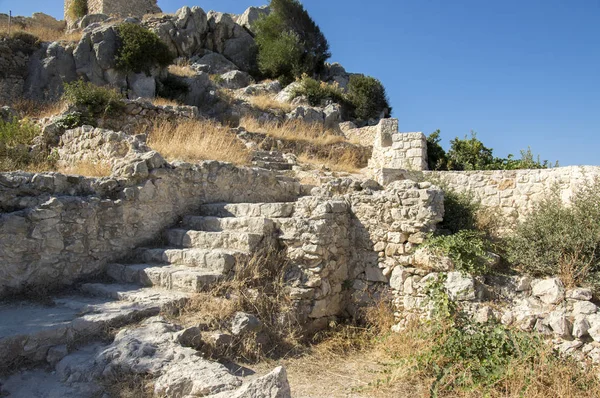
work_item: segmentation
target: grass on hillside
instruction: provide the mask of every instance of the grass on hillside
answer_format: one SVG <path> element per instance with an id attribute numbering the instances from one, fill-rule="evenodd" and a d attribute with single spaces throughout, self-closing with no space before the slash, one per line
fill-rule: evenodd
<path id="1" fill-rule="evenodd" d="M 13 25 L 10 31 L 11 35 L 17 32 L 21 32 L 30 34 L 38 38 L 42 42 L 53 42 L 57 41 L 74 42 L 80 42 L 83 33 L 75 31 L 67 33 L 66 31 L 53 29 L 51 28 L 40 26 L 30 26 L 23 28 L 22 27 Z M 8 35 L 8 26 L 4 24 L 0 26 L 0 37 Z"/>
<path id="2" fill-rule="evenodd" d="M 181 160 L 191 162 L 197 162 L 205 160 L 218 160 L 233 163 L 239 165 L 247 165 L 250 161 L 249 152 L 241 141 L 227 128 L 214 121 L 204 120 L 187 120 L 174 122 L 168 121 L 155 121 L 151 128 L 148 141 L 150 146 L 169 160 Z"/>
<path id="3" fill-rule="evenodd" d="M 266 94 L 260 94 L 247 97 L 246 100 L 255 108 L 265 112 L 274 111 L 272 110 L 281 111 L 287 113 L 292 110 L 291 104 L 287 103 L 280 102 L 274 99 L 272 95 Z"/>
<path id="4" fill-rule="evenodd" d="M 191 68 L 188 64 L 173 64 L 168 66 L 168 71 L 170 74 L 182 77 L 193 77 L 197 75 L 197 72 Z"/>

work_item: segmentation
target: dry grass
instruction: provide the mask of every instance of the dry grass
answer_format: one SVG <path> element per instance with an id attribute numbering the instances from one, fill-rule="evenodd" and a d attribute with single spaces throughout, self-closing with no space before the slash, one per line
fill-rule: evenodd
<path id="1" fill-rule="evenodd" d="M 36 118 L 42 118 L 54 116 L 60 114 L 67 104 L 63 100 L 59 100 L 51 102 L 40 102 L 29 99 L 21 98 L 11 102 L 10 106 L 25 117 Z"/>
<path id="2" fill-rule="evenodd" d="M 291 104 L 287 103 L 283 103 L 275 100 L 272 95 L 266 94 L 261 94 L 259 95 L 251 96 L 246 99 L 253 107 L 265 112 L 276 110 L 277 111 L 281 111 L 286 113 L 291 112 L 292 108 Z"/>
<path id="3" fill-rule="evenodd" d="M 357 165 L 360 164 L 360 159 L 357 153 L 353 151 L 346 151 L 339 157 L 333 150 L 329 156 L 311 155 L 305 153 L 298 156 L 298 160 L 302 163 L 311 165 L 317 168 L 321 168 L 323 167 L 331 171 L 351 173 L 351 174 L 360 173 L 361 168 Z"/>
<path id="4" fill-rule="evenodd" d="M 193 77 L 197 75 L 197 72 L 192 69 L 189 65 L 190 64 L 173 64 L 168 67 L 168 72 L 174 75 L 182 77 Z"/>
<path id="5" fill-rule="evenodd" d="M 178 106 L 182 105 L 182 104 L 175 100 L 159 97 L 155 97 L 152 101 L 153 105 L 158 106 Z"/>
<path id="6" fill-rule="evenodd" d="M 79 42 L 82 36 L 82 32 L 74 32 L 68 33 L 63 30 L 59 30 L 36 25 L 34 26 L 30 26 L 23 28 L 19 26 L 13 26 L 11 30 L 11 34 L 18 32 L 22 32 L 30 34 L 36 37 L 43 42 L 53 42 L 57 41 L 72 42 Z M 8 26 L 4 24 L 0 26 L 0 35 L 4 35 L 8 34 Z"/>
<path id="7" fill-rule="evenodd" d="M 182 160 L 190 162 L 196 162 L 206 160 L 218 160 L 233 163 L 239 165 L 247 165 L 250 161 L 250 155 L 244 144 L 227 128 L 214 121 L 202 120 L 172 121 L 156 121 L 150 129 L 149 138 L 149 145 L 170 160 Z"/>
<path id="8" fill-rule="evenodd" d="M 284 122 L 261 122 L 254 118 L 250 117 L 245 117 L 240 120 L 240 126 L 243 126 L 247 131 L 263 133 L 271 137 L 294 141 L 303 141 L 311 144 L 320 146 L 329 145 L 342 142 L 346 142 L 345 137 L 335 134 L 330 131 L 324 130 L 320 124 L 307 124 L 303 122 L 295 120 L 288 120 Z"/>
<path id="9" fill-rule="evenodd" d="M 58 167 L 56 171 L 64 174 L 68 174 L 79 175 L 89 177 L 103 177 L 110 176 L 112 171 L 110 166 L 106 163 L 98 162 L 81 161 L 74 165 Z"/>

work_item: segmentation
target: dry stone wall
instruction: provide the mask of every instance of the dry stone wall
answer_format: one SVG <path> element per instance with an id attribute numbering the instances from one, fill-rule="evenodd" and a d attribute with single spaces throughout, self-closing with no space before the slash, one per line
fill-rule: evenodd
<path id="1" fill-rule="evenodd" d="M 281 181 L 268 172 L 255 169 L 237 168 L 232 165 L 213 161 L 194 165 L 181 162 L 173 164 L 166 163 L 156 152 L 148 152 L 129 159 L 108 178 L 94 179 L 51 173 L 37 174 L 17 172 L 0 174 L 0 201 L 2 209 L 10 212 L 0 213 L 0 258 L 4 259 L 0 267 L 0 296 L 23 289 L 26 285 L 31 287 L 67 285 L 80 278 L 100 272 L 107 263 L 126 256 L 132 249 L 156 237 L 158 233 L 184 215 L 194 213 L 202 203 L 219 202 L 269 202 L 294 200 L 300 192 L 300 184 Z"/>
<path id="2" fill-rule="evenodd" d="M 534 209 L 534 205 L 550 193 L 552 189 L 557 189 L 565 202 L 569 201 L 573 193 L 589 182 L 600 177 L 600 166 L 570 166 L 550 169 L 530 170 L 465 171 L 445 171 L 441 172 L 427 171 L 423 173 L 424 178 L 440 184 L 452 190 L 460 192 L 468 192 L 481 202 L 482 206 L 500 209 L 503 215 L 512 220 L 521 220 Z"/>
<path id="3" fill-rule="evenodd" d="M 383 169 L 381 168 L 412 170 L 427 170 L 427 142 L 424 133 L 398 133 L 398 119 L 382 119 L 377 127 L 373 144 L 373 154 L 368 167 L 373 170 Z"/>

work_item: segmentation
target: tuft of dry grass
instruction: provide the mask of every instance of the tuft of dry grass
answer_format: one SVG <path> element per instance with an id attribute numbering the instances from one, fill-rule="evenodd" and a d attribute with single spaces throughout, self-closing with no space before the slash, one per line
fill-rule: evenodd
<path id="1" fill-rule="evenodd" d="M 173 64 L 168 67 L 168 72 L 174 75 L 182 77 L 193 77 L 197 75 L 197 72 L 190 67 L 189 64 L 185 64 L 182 63 L 178 64 Z"/>
<path id="2" fill-rule="evenodd" d="M 322 155 L 312 155 L 304 153 L 298 156 L 298 160 L 302 163 L 311 165 L 317 168 L 325 167 L 327 169 L 331 171 L 351 173 L 352 174 L 360 173 L 361 168 L 358 166 L 360 163 L 360 158 L 356 152 L 352 151 L 345 151 L 340 157 L 332 150 L 329 155 L 324 156 Z"/>
<path id="3" fill-rule="evenodd" d="M 188 120 L 184 121 L 155 121 L 150 130 L 148 143 L 154 149 L 170 160 L 182 160 L 190 162 L 196 162 L 206 160 L 216 160 L 230 162 L 239 165 L 247 165 L 250 161 L 250 154 L 244 144 L 227 128 L 214 121 L 204 120 Z"/>
<path id="4" fill-rule="evenodd" d="M 28 33 L 38 38 L 42 42 L 54 42 L 58 41 L 71 42 L 80 42 L 83 33 L 76 31 L 67 33 L 65 30 L 59 30 L 38 25 L 26 26 L 28 27 L 13 26 L 11 30 L 11 34 L 18 32 Z M 8 35 L 8 26 L 3 24 L 0 28 L 0 36 L 4 35 Z"/>
<path id="5" fill-rule="evenodd" d="M 175 100 L 165 98 L 161 97 L 155 97 L 152 101 L 153 105 L 158 106 L 178 106 L 182 105 L 182 104 Z"/>
<path id="6" fill-rule="evenodd" d="M 58 167 L 56 171 L 64 174 L 68 174 L 79 175 L 89 177 L 103 177 L 110 176 L 112 172 L 110 165 L 103 162 L 98 162 L 82 161 L 72 165 L 66 166 L 62 166 Z"/>
<path id="7" fill-rule="evenodd" d="M 251 96 L 246 99 L 253 107 L 265 112 L 276 110 L 277 111 L 281 111 L 286 113 L 291 112 L 292 108 L 291 104 L 287 103 L 283 103 L 275 100 L 272 95 L 266 94 L 258 94 L 260 95 Z"/>

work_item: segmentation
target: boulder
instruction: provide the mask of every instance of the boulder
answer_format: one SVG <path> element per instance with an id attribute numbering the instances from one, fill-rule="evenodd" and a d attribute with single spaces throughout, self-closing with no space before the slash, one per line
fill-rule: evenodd
<path id="1" fill-rule="evenodd" d="M 226 392 L 215 395 L 212 395 L 208 398 L 291 398 L 291 392 L 285 369 L 281 365 L 265 376 L 258 378 L 243 386 L 237 390 L 232 392 Z"/>
<path id="2" fill-rule="evenodd" d="M 128 84 L 130 91 L 129 97 L 134 99 L 139 97 L 146 98 L 154 98 L 156 94 L 156 79 L 152 76 L 148 76 L 144 73 L 140 73 L 138 74 L 130 74 L 128 77 Z"/>
<path id="3" fill-rule="evenodd" d="M 324 125 L 326 129 L 337 129 L 338 125 L 342 120 L 342 109 L 340 105 L 335 103 L 329 105 L 323 110 L 324 118 Z"/>
<path id="4" fill-rule="evenodd" d="M 94 23 L 99 23 L 103 22 L 109 18 L 109 16 L 104 14 L 87 14 L 80 20 L 79 25 L 79 29 L 83 29 Z"/>
<path id="5" fill-rule="evenodd" d="M 404 283 L 410 274 L 404 267 L 400 266 L 396 266 L 393 270 L 390 277 L 390 287 L 398 292 L 402 292 Z"/>
<path id="6" fill-rule="evenodd" d="M 455 300 L 462 301 L 472 301 L 477 299 L 482 294 L 477 288 L 477 284 L 474 278 L 471 276 L 464 275 L 460 272 L 448 272 L 445 287 L 450 297 Z"/>
<path id="7" fill-rule="evenodd" d="M 592 293 L 591 289 L 587 288 L 575 288 L 573 289 L 567 290 L 566 294 L 566 298 L 577 300 L 579 300 L 588 301 L 592 299 Z"/>
<path id="8" fill-rule="evenodd" d="M 199 58 L 191 58 L 191 68 L 197 71 L 205 72 L 211 74 L 221 74 L 232 71 L 238 69 L 237 66 L 230 61 L 222 55 L 214 52 L 211 52 Z"/>
<path id="9" fill-rule="evenodd" d="M 422 247 L 417 250 L 414 255 L 414 261 L 415 267 L 422 269 L 433 271 L 449 271 L 454 269 L 454 265 L 452 261 L 449 257 L 437 254 L 430 249 L 426 247 Z"/>
<path id="10" fill-rule="evenodd" d="M 281 91 L 281 84 L 277 81 L 271 81 L 269 82 L 249 85 L 242 90 L 242 93 L 246 95 L 254 95 L 271 94 L 275 94 Z"/>
<path id="11" fill-rule="evenodd" d="M 262 322 L 256 317 L 254 315 L 242 312 L 237 312 L 234 317 L 232 321 L 231 327 L 231 331 L 234 335 L 239 336 L 244 335 L 248 333 L 255 332 L 259 332 L 262 328 Z"/>
<path id="12" fill-rule="evenodd" d="M 290 120 L 298 120 L 308 124 L 324 124 L 324 114 L 320 109 L 311 107 L 303 106 L 299 106 L 286 115 L 286 118 Z"/>
<path id="13" fill-rule="evenodd" d="M 279 93 L 275 98 L 276 101 L 283 103 L 288 103 L 292 101 L 294 97 L 294 92 L 300 87 L 300 83 L 296 82 L 294 82 L 287 86 L 281 91 Z"/>
<path id="14" fill-rule="evenodd" d="M 550 279 L 542 280 L 532 284 L 532 294 L 537 297 L 539 297 L 542 302 L 549 304 L 557 304 L 564 300 L 565 293 L 565 289 L 563 284 L 561 280 L 557 278 L 552 278 Z"/>
<path id="15" fill-rule="evenodd" d="M 28 72 L 24 87 L 24 95 L 29 98 L 38 101 L 45 101 L 58 99 L 64 91 L 63 86 L 65 82 L 69 82 L 77 80 L 76 66 L 73 54 L 75 46 L 71 44 L 65 45 L 59 42 L 53 42 L 55 43 L 43 44 L 41 49 L 31 56 L 28 66 Z"/>
<path id="16" fill-rule="evenodd" d="M 266 6 L 257 7 L 251 6 L 238 18 L 237 23 L 248 30 L 249 32 L 254 33 L 252 28 L 252 24 L 262 17 L 270 14 L 270 7 Z"/>
<path id="17" fill-rule="evenodd" d="M 577 315 L 579 314 L 583 314 L 587 315 L 596 313 L 597 311 L 597 306 L 594 304 L 588 301 L 578 301 L 573 304 L 573 313 Z"/>
<path id="18" fill-rule="evenodd" d="M 237 89 L 245 87 L 252 83 L 253 81 L 252 77 L 247 73 L 237 70 L 229 72 L 220 75 L 219 86 L 230 89 Z"/>

